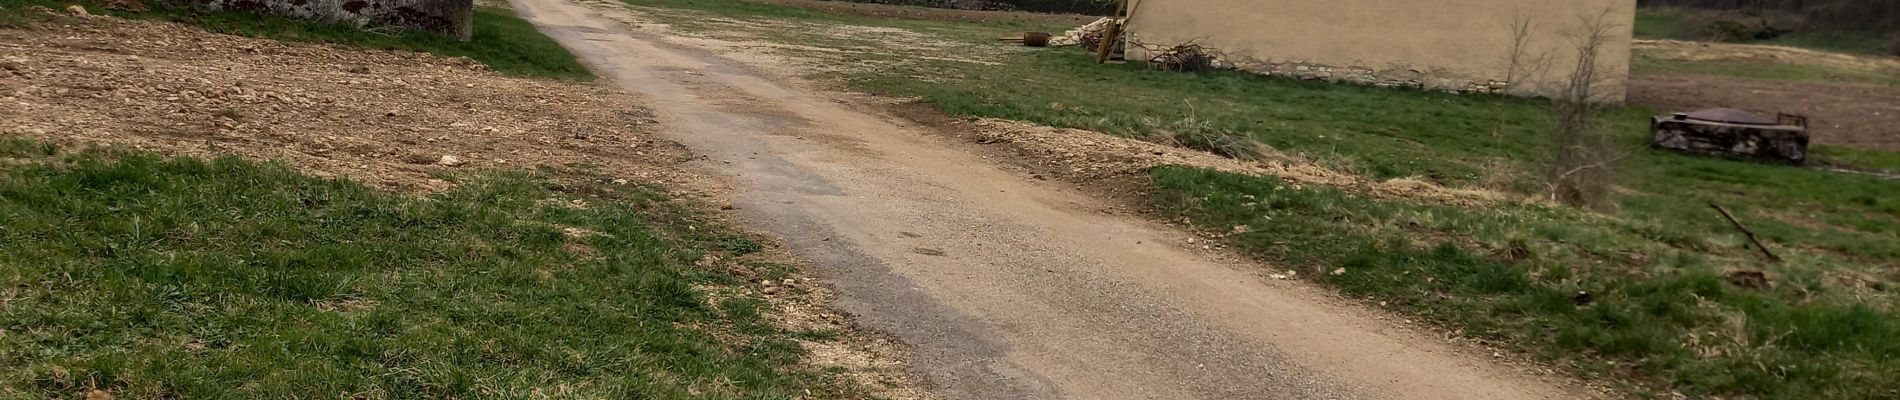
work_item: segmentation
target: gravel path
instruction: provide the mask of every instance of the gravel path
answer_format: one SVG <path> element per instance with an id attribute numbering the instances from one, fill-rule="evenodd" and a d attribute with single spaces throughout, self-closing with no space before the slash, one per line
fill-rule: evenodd
<path id="1" fill-rule="evenodd" d="M 1297 282 L 1262 279 L 1257 266 L 1220 261 L 1185 242 L 1186 234 L 1136 218 L 1101 212 L 1114 206 L 1064 186 L 1001 169 L 958 143 L 839 95 L 811 89 L 769 69 L 686 45 L 661 33 L 630 28 L 602 15 L 620 11 L 586 6 L 563 0 L 514 0 L 521 13 L 585 59 L 602 77 L 645 98 L 665 136 L 706 157 L 698 166 L 734 178 L 733 206 L 754 226 L 780 236 L 838 291 L 840 306 L 862 326 L 893 335 L 913 347 L 913 369 L 947 399 L 1087 398 L 1092 399 L 1326 399 L 1349 398 L 1465 399 L 1574 399 L 1593 395 L 1495 363 L 1428 333 L 1383 320 L 1379 311 L 1360 308 Z"/>

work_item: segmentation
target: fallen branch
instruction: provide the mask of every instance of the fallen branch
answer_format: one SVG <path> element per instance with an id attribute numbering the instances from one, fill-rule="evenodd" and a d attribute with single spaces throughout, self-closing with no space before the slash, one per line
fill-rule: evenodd
<path id="1" fill-rule="evenodd" d="M 1711 202 L 1709 205 L 1716 210 L 1735 227 L 1745 235 L 1766 258 L 1774 262 L 1780 262 L 1781 258 L 1771 252 L 1769 248 L 1762 242 L 1758 238 L 1755 233 L 1734 217 L 1730 211 L 1716 203 Z"/>
<path id="2" fill-rule="evenodd" d="M 1213 51 L 1198 44 L 1199 38 L 1177 45 L 1169 46 L 1152 45 L 1143 43 L 1130 43 L 1145 50 L 1149 57 L 1146 61 L 1150 67 L 1164 70 L 1182 72 L 1204 72 L 1214 69 L 1216 65 L 1216 57 Z"/>

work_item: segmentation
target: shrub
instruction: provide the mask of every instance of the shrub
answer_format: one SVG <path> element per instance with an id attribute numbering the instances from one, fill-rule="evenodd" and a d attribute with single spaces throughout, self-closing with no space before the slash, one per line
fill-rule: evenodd
<path id="1" fill-rule="evenodd" d="M 1799 18 L 1810 24 L 1796 25 L 1776 24 L 1783 28 L 1798 27 L 1805 31 L 1830 33 L 1885 32 L 1900 32 L 1900 1 L 1892 0 L 1640 0 L 1639 5 L 1651 7 L 1685 7 L 1705 10 L 1783 15 Z"/>
<path id="2" fill-rule="evenodd" d="M 1799 18 L 1783 14 L 1772 15 L 1748 12 L 1728 11 L 1701 11 L 1690 14 L 1682 20 L 1682 30 L 1697 39 L 1716 42 L 1743 42 L 1757 40 L 1771 40 L 1794 31 L 1788 27 L 1801 26 Z"/>

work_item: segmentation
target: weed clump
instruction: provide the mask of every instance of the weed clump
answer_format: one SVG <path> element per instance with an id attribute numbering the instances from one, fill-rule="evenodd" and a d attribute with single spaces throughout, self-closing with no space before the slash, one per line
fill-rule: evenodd
<path id="1" fill-rule="evenodd" d="M 1233 131 L 1215 126 L 1209 121 L 1190 116 L 1157 128 L 1150 141 L 1203 151 L 1230 158 L 1247 161 L 1261 161 L 1268 152 L 1266 146 L 1247 133 Z"/>

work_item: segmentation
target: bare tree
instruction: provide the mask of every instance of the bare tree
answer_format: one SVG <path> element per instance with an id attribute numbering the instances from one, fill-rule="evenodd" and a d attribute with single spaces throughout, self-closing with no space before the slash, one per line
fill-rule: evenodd
<path id="1" fill-rule="evenodd" d="M 1535 82 L 1548 71 L 1554 55 L 1552 50 L 1539 50 L 1533 47 L 1533 35 L 1537 27 L 1531 13 L 1519 9 L 1508 24 L 1509 47 L 1503 91 L 1515 94 L 1527 94 L 1520 85 L 1527 82 Z M 1500 156 L 1486 158 L 1483 164 L 1483 186 L 1503 190 L 1517 190 L 1521 176 L 1516 161 Z M 1506 122 L 1500 119 L 1491 131 L 1491 147 L 1504 155 Z M 1531 87 L 1530 92 L 1538 92 L 1539 88 Z"/>
<path id="2" fill-rule="evenodd" d="M 1607 208 L 1613 177 L 1613 164 L 1629 152 L 1616 145 L 1611 134 L 1597 124 L 1597 117 L 1603 105 L 1611 101 L 1614 93 L 1610 91 L 1623 77 L 1603 66 L 1603 52 L 1613 38 L 1612 32 L 1622 27 L 1610 19 L 1612 12 L 1606 11 L 1593 17 L 1583 17 L 1577 29 L 1568 33 L 1568 48 L 1574 51 L 1575 66 L 1551 93 L 1553 118 L 1552 135 L 1552 156 L 1546 167 L 1546 183 L 1551 201 L 1580 207 Z"/>
<path id="3" fill-rule="evenodd" d="M 1532 33 L 1535 27 L 1533 18 L 1527 13 L 1521 11 L 1516 13 L 1510 25 L 1511 41 L 1508 64 L 1504 81 L 1512 90 L 1522 80 L 1541 75 L 1548 69 L 1552 55 L 1549 51 L 1530 54 L 1531 48 Z"/>

